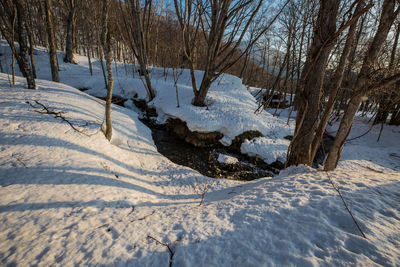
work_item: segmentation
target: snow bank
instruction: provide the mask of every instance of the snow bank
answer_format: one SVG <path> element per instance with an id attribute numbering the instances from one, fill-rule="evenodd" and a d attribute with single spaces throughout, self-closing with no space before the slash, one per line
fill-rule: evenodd
<path id="1" fill-rule="evenodd" d="M 398 126 L 384 125 L 382 133 L 381 130 L 381 125 L 372 125 L 372 123 L 369 116 L 365 117 L 361 117 L 361 114 L 358 114 L 354 121 L 352 129 L 342 152 L 341 158 L 338 165 L 343 168 L 353 168 L 354 164 L 361 164 L 365 166 L 371 167 L 375 165 L 379 165 L 379 170 L 396 171 L 400 171 L 400 127 Z M 334 136 L 339 126 L 337 122 L 331 126 L 328 126 L 328 131 Z"/>
<path id="2" fill-rule="evenodd" d="M 239 163 L 239 160 L 236 158 L 235 157 L 223 154 L 219 154 L 217 160 L 219 163 L 228 164 L 234 164 Z"/>
<path id="3" fill-rule="evenodd" d="M 256 137 L 249 141 L 247 139 L 242 143 L 241 148 L 241 153 L 246 154 L 252 157 L 258 157 L 262 159 L 267 163 L 270 164 L 276 161 L 283 163 L 286 161 L 286 156 L 288 148 L 290 141 L 285 139 L 273 139 L 262 137 Z"/>
<path id="4" fill-rule="evenodd" d="M 153 103 L 160 115 L 160 121 L 164 121 L 167 117 L 178 118 L 186 122 L 190 131 L 209 132 L 219 131 L 224 135 L 224 144 L 229 144 L 237 136 L 249 130 L 258 130 L 266 137 L 278 139 L 291 134 L 291 129 L 281 120 L 264 111 L 259 114 L 253 114 L 258 107 L 255 99 L 246 89 L 239 78 L 226 74 L 223 75 L 212 84 L 206 100 L 208 106 L 204 107 L 196 107 L 191 104 L 193 97 L 193 92 L 190 84 L 189 75 L 186 70 L 179 81 L 178 88 L 180 103 L 180 108 L 177 107 L 176 102 L 175 88 L 168 86 L 156 86 L 157 90 L 157 96 Z M 198 71 L 198 80 L 201 81 L 202 72 Z"/>
<path id="5" fill-rule="evenodd" d="M 191 104 L 194 96 L 191 85 L 190 74 L 187 69 L 182 72 L 177 83 L 180 107 L 177 107 L 176 90 L 171 69 L 166 69 L 167 76 L 164 76 L 164 69 L 151 67 L 150 72 L 152 84 L 156 92 L 156 98 L 149 105 L 155 107 L 159 115 L 158 120 L 161 124 L 169 118 L 177 118 L 186 122 L 188 127 L 191 131 L 208 132 L 218 131 L 224 135 L 222 143 L 229 146 L 232 140 L 238 135 L 250 130 L 258 130 L 267 138 L 282 138 L 290 134 L 293 130 L 283 121 L 264 111 L 259 114 L 253 114 L 258 106 L 255 99 L 247 90 L 239 78 L 228 74 L 224 74 L 212 84 L 207 97 L 207 107 L 196 107 Z M 76 88 L 85 88 L 89 94 L 102 97 L 107 96 L 101 66 L 99 60 L 92 58 L 93 76 L 90 75 L 87 57 L 76 55 L 79 64 L 70 64 L 62 62 L 63 53 L 58 53 L 60 68 L 60 81 Z M 146 92 L 142 81 L 131 65 L 125 65 L 121 63 L 114 63 L 114 87 L 113 94 L 130 99 L 135 98 L 146 99 Z M 51 75 L 47 52 L 43 49 L 38 48 L 35 59 L 37 66 L 38 78 L 42 79 L 51 80 Z M 3 40 L 0 44 L 0 53 L 9 54 L 9 47 Z M 203 71 L 195 71 L 199 87 L 203 75 Z"/>

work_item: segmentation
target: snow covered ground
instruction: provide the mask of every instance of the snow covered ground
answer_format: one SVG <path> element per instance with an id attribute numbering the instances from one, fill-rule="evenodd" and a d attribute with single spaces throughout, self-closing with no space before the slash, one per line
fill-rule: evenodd
<path id="1" fill-rule="evenodd" d="M 174 164 L 158 153 L 151 138 L 150 130 L 139 121 L 134 111 L 115 106 L 112 111 L 114 136 L 110 144 L 99 130 L 103 120 L 104 102 L 66 85 L 38 79 L 38 90 L 25 90 L 25 80 L 18 77 L 16 86 L 10 88 L 7 74 L 0 75 L 0 265 L 73 266 L 77 265 L 124 266 L 167 266 L 172 257 L 172 266 L 263 266 L 284 265 L 311 266 L 320 265 L 343 266 L 353 265 L 372 266 L 397 266 L 400 262 L 400 160 L 400 127 L 384 127 L 381 140 L 376 142 L 379 128 L 375 128 L 366 135 L 346 144 L 339 166 L 334 172 L 325 173 L 303 166 L 288 168 L 275 177 L 246 182 L 208 178 L 191 169 Z M 61 80 L 80 87 L 91 78 L 85 68 L 73 75 L 76 65 L 61 64 L 61 68 L 70 68 L 72 72 L 62 71 Z M 338 187 L 346 202 L 367 238 L 363 238 L 330 181 Z M 45 113 L 39 103 L 58 112 L 85 134 L 77 132 L 61 119 Z M 356 137 L 369 127 L 361 119 L 356 123 L 351 136 Z M 43 60 L 39 67 L 44 72 L 48 67 Z M 127 86 L 137 86 L 128 79 Z M 101 79 L 98 85 L 104 91 Z"/>
<path id="2" fill-rule="evenodd" d="M 266 138 L 276 140 L 282 144 L 286 144 L 284 137 L 292 134 L 294 125 L 288 126 L 285 121 L 273 116 L 265 111 L 255 114 L 258 105 L 254 98 L 248 91 L 239 78 L 228 74 L 224 74 L 212 84 L 207 99 L 208 107 L 196 107 L 191 104 L 193 96 L 189 71 L 185 69 L 181 74 L 178 69 L 178 91 L 180 107 L 177 107 L 176 92 L 172 69 L 152 68 L 151 71 L 152 85 L 156 92 L 156 98 L 148 104 L 156 109 L 158 114 L 158 122 L 163 123 L 169 118 L 177 118 L 186 122 L 188 127 L 191 131 L 206 132 L 218 131 L 224 135 L 220 142 L 226 145 L 230 145 L 233 139 L 244 132 L 257 130 L 261 132 Z M 87 89 L 86 93 L 96 96 L 105 97 L 106 93 L 100 61 L 92 58 L 93 76 L 90 75 L 87 57 L 76 55 L 78 64 L 67 64 L 63 62 L 63 53 L 57 53 L 60 67 L 60 81 L 76 88 L 83 88 Z M 131 99 L 136 96 L 142 99 L 146 98 L 146 92 L 142 82 L 137 73 L 133 74 L 132 66 L 121 63 L 114 63 L 114 87 L 113 94 L 129 99 L 125 105 L 135 109 Z M 51 74 L 48 55 L 45 49 L 37 48 L 35 59 L 37 67 L 37 75 L 39 79 L 51 80 Z M 4 54 L 2 61 L 10 63 L 10 50 L 6 42 L 0 40 L 0 53 Z M 273 162 L 281 158 L 272 153 L 258 156 L 262 158 L 268 157 L 267 162 Z M 200 87 L 203 71 L 196 71 L 197 81 Z M 267 148 L 261 147 L 256 151 L 263 151 Z M 10 66 L 4 70 L 10 71 Z"/>

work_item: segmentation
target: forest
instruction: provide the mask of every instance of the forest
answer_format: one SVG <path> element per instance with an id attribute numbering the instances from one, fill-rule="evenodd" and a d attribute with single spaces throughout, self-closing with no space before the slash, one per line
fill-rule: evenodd
<path id="1" fill-rule="evenodd" d="M 395 266 L 399 264 L 400 220 L 399 194 L 400 184 L 400 0 L 393 0 L 1 0 L 0 5 L 0 217 L 2 222 L 0 238 L 0 265 L 12 266 L 39 265 L 181 266 L 362 265 Z"/>

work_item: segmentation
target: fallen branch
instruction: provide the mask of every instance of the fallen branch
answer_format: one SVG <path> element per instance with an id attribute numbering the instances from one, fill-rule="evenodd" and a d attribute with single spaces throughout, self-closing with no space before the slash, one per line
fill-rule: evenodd
<path id="1" fill-rule="evenodd" d="M 359 163 L 355 162 L 354 163 L 362 167 L 378 173 L 384 173 L 384 171 L 377 170 L 368 166 L 365 166 Z"/>
<path id="2" fill-rule="evenodd" d="M 205 197 L 206 194 L 211 187 L 211 186 L 215 184 L 215 182 L 208 182 L 205 184 L 195 184 L 193 185 L 193 189 L 195 192 L 200 198 L 200 202 L 198 206 L 201 206 L 203 204 Z"/>
<path id="3" fill-rule="evenodd" d="M 143 217 L 136 219 L 131 220 L 130 222 L 139 221 L 144 220 L 155 213 L 155 211 L 152 211 L 152 213 L 148 214 Z"/>
<path id="4" fill-rule="evenodd" d="M 360 232 L 362 236 L 362 237 L 367 238 L 361 228 L 357 221 L 348 207 L 348 206 L 345 201 L 338 187 L 335 185 L 328 172 L 326 172 L 326 174 L 330 182 L 335 190 L 339 195 L 346 209 L 350 215 L 353 221 Z"/>
<path id="5" fill-rule="evenodd" d="M 131 210 L 126 216 L 128 216 L 134 212 L 135 211 L 135 207 L 136 206 L 132 205 L 132 209 Z"/>
<path id="6" fill-rule="evenodd" d="M 16 157 L 16 160 L 22 164 L 25 168 L 28 168 L 26 164 L 24 162 L 22 158 L 18 157 Z"/>
<path id="7" fill-rule="evenodd" d="M 346 142 L 353 141 L 354 140 L 362 137 L 369 133 L 373 127 L 374 126 L 371 127 L 364 133 L 356 137 L 349 139 L 346 140 Z"/>
<path id="8" fill-rule="evenodd" d="M 72 129 L 79 133 L 89 137 L 97 133 L 98 131 L 92 134 L 88 134 L 79 129 L 75 126 L 68 120 L 62 115 L 66 112 L 59 111 L 55 111 L 50 109 L 43 104 L 36 100 L 35 99 L 35 103 L 43 108 L 41 109 L 43 110 L 35 110 L 35 112 L 37 112 L 41 114 L 45 114 L 54 115 L 55 118 L 61 118 L 63 121 L 68 123 Z M 27 101 L 25 102 L 31 106 L 31 107 L 36 108 L 31 102 Z"/>
<path id="9" fill-rule="evenodd" d="M 170 248 L 171 244 L 169 243 L 165 243 L 160 241 L 154 237 L 149 234 L 148 233 L 147 238 L 152 239 L 157 243 L 166 247 L 167 247 L 170 255 L 169 263 L 169 267 L 172 267 L 172 265 L 174 254 L 175 252 Z"/>
<path id="10" fill-rule="evenodd" d="M 389 156 L 394 157 L 400 158 L 400 155 L 398 155 L 395 153 L 390 153 Z"/>

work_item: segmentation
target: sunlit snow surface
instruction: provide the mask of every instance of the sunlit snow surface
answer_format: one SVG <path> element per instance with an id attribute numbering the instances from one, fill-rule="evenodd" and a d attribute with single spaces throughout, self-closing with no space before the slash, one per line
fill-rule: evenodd
<path id="1" fill-rule="evenodd" d="M 363 137 L 347 143 L 337 169 L 328 175 L 305 166 L 291 167 L 281 172 L 279 176 L 244 183 L 230 180 L 208 178 L 191 169 L 176 165 L 158 153 L 151 138 L 151 132 L 137 118 L 136 112 L 115 106 L 112 112 L 114 136 L 110 144 L 98 130 L 103 120 L 104 103 L 69 86 L 38 80 L 38 90 L 26 90 L 24 78 L 17 78 L 17 85 L 10 88 L 7 74 L 0 75 L 0 265 L 72 266 L 77 265 L 168 266 L 170 257 L 168 249 L 147 236 L 168 244 L 174 253 L 173 266 L 211 266 L 332 265 L 397 266 L 400 261 L 400 188 L 399 127 L 384 127 L 380 142 L 376 142 L 379 126 Z M 53 110 L 65 112 L 63 116 L 90 136 L 75 132 L 68 124 L 53 116 L 36 112 L 42 110 L 35 100 Z M 332 187 L 329 176 L 339 189 L 368 239 L 362 238 L 336 191 Z M 352 136 L 358 136 L 368 129 L 364 119 L 355 123 Z M 91 78 L 83 75 L 74 79 L 75 87 Z M 49 68 L 43 59 L 38 68 L 45 70 Z M 60 62 L 62 69 L 71 66 Z M 204 203 L 198 206 L 205 191 Z"/>

